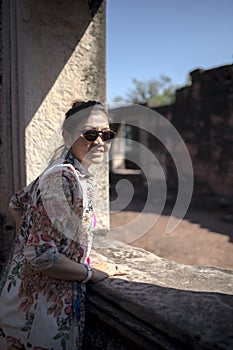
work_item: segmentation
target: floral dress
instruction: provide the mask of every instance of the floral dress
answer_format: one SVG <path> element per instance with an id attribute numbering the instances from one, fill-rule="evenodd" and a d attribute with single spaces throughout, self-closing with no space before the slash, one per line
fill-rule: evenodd
<path id="1" fill-rule="evenodd" d="M 53 278 L 43 273 L 43 269 L 51 268 L 62 254 L 78 263 L 86 262 L 90 253 L 92 242 L 92 231 L 94 220 L 92 205 L 92 176 L 77 160 L 68 150 L 62 157 L 54 161 L 52 165 L 41 175 L 28 186 L 14 195 L 10 202 L 10 206 L 22 212 L 22 220 L 16 238 L 12 254 L 2 276 L 2 285 L 0 289 L 0 350 L 17 349 L 48 350 L 64 350 L 81 349 L 85 317 L 85 284 L 78 282 Z"/>

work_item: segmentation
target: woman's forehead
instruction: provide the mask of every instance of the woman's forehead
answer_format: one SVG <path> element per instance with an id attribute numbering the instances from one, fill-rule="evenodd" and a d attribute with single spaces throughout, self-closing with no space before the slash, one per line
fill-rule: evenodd
<path id="1" fill-rule="evenodd" d="M 88 115 L 90 116 L 85 120 L 84 121 L 84 125 L 90 127 L 88 126 L 97 127 L 109 125 L 109 122 L 107 117 L 104 113 L 98 112 Z"/>

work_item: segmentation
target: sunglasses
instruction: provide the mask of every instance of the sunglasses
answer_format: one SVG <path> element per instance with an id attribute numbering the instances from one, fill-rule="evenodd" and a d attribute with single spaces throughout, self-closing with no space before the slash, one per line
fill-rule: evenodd
<path id="1" fill-rule="evenodd" d="M 88 141 L 92 142 L 96 140 L 99 136 L 99 134 L 103 141 L 108 141 L 114 139 L 115 135 L 115 132 L 111 130 L 102 131 L 98 131 L 94 129 L 91 129 L 84 132 L 83 133 L 84 138 Z"/>

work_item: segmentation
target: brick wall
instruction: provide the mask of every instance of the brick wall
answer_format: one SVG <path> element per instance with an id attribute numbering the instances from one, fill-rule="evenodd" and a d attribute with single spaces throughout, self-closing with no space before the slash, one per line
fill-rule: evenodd
<path id="1" fill-rule="evenodd" d="M 198 69 L 190 73 L 191 79 L 191 85 L 184 87 L 176 91 L 176 100 L 174 105 L 156 108 L 154 109 L 169 119 L 176 128 L 182 137 L 190 153 L 193 165 L 195 186 L 194 187 L 194 194 L 203 194 L 223 196 L 231 196 L 233 193 L 233 161 L 232 157 L 233 133 L 233 65 L 228 65 L 206 70 Z M 168 175 L 168 183 L 173 187 L 174 166 L 170 161 Z"/>

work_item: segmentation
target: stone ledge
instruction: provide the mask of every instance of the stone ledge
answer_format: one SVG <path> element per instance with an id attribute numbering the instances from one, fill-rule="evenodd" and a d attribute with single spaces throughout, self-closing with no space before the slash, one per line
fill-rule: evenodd
<path id="1" fill-rule="evenodd" d="M 96 236 L 92 258 L 95 262 L 103 260 L 126 264 L 132 269 L 128 275 L 117 278 L 109 278 L 95 285 L 89 285 L 89 297 L 87 305 L 87 322 L 86 349 L 182 349 L 225 349 L 229 350 L 233 348 L 233 336 L 232 332 L 233 326 L 233 271 L 209 267 L 194 267 L 180 264 L 161 258 L 147 251 L 129 246 L 109 238 Z"/>

